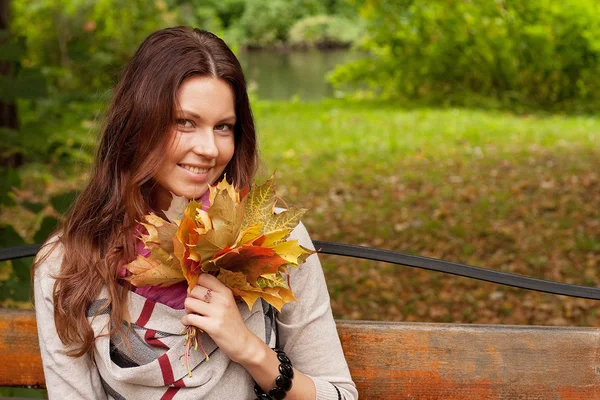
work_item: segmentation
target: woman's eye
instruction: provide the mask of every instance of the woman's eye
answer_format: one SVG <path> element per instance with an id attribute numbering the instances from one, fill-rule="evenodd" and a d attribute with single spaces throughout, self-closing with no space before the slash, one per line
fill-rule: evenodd
<path id="1" fill-rule="evenodd" d="M 222 124 L 215 126 L 215 130 L 219 131 L 226 132 L 233 130 L 233 126 L 228 124 Z"/>
<path id="2" fill-rule="evenodd" d="M 176 122 L 179 127 L 186 129 L 192 128 L 193 126 L 193 122 L 187 119 L 178 119 Z"/>

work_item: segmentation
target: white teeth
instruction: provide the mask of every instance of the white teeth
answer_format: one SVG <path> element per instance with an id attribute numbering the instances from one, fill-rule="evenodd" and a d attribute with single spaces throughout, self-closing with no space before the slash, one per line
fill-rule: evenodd
<path id="1" fill-rule="evenodd" d="M 181 167 L 182 167 L 187 170 L 196 174 L 200 174 L 208 172 L 208 169 L 203 169 L 196 167 L 182 164 Z"/>

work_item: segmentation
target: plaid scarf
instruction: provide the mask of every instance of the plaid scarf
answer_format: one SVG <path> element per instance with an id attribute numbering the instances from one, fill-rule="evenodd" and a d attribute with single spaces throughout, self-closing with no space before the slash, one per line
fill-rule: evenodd
<path id="1" fill-rule="evenodd" d="M 95 361 L 106 391 L 113 399 L 171 399 L 178 392 L 177 399 L 190 399 L 207 398 L 222 399 L 229 393 L 247 393 L 246 398 L 251 398 L 253 391 L 253 380 L 244 368 L 233 362 L 221 351 L 207 334 L 202 334 L 201 339 L 209 358 L 208 362 L 201 351 L 191 351 L 190 358 L 191 378 L 181 358 L 184 352 L 185 335 L 181 333 L 184 328 L 180 321 L 186 310 L 177 310 L 160 303 L 145 298 L 131 291 L 128 307 L 131 318 L 131 330 L 125 326 L 131 348 L 127 348 L 117 335 L 97 337 L 106 331 L 106 327 L 109 320 L 109 310 L 104 310 L 98 315 L 93 316 L 106 299 L 100 298 L 89 308 L 88 317 L 97 336 L 96 342 Z M 243 301 L 237 301 L 240 312 L 248 328 L 273 348 L 276 344 L 276 334 L 275 309 L 264 301 L 256 302 L 251 312 Z"/>

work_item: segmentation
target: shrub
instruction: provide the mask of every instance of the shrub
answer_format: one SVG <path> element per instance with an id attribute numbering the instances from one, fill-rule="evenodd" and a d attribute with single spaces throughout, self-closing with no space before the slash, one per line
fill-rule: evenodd
<path id="1" fill-rule="evenodd" d="M 283 44 L 287 42 L 288 33 L 291 26 L 298 20 L 304 17 L 323 13 L 325 10 L 324 4 L 318 0 L 298 0 L 294 1 L 284 0 L 272 0 L 266 2 L 262 0 L 246 0 L 244 12 L 240 20 L 241 28 L 245 31 L 247 39 L 244 44 L 251 46 L 270 46 Z"/>
<path id="2" fill-rule="evenodd" d="M 288 38 L 290 44 L 302 47 L 324 47 L 347 46 L 357 41 L 362 33 L 362 24 L 357 21 L 353 21 L 347 18 L 329 15 L 318 15 L 304 18 L 295 23 L 290 30 Z"/>
<path id="3" fill-rule="evenodd" d="M 584 106 L 589 102 L 597 102 L 600 95 L 600 4 L 595 0 L 493 0 L 364 0 L 361 4 L 361 14 L 368 22 L 367 37 L 362 46 L 373 55 L 373 59 L 359 61 L 339 68 L 329 77 L 333 84 L 339 88 L 346 84 L 367 86 L 379 96 L 429 99 L 436 101 L 460 101 L 472 94 L 496 99 L 513 104 L 518 103 L 540 107 L 565 106 Z"/>

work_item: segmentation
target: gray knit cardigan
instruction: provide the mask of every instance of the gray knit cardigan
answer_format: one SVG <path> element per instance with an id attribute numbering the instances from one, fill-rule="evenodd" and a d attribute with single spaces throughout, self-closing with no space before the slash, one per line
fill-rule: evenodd
<path id="1" fill-rule="evenodd" d="M 254 398 L 252 377 L 242 366 L 230 360 L 215 344 L 208 335 L 202 333 L 202 342 L 211 359 L 205 361 L 202 351 L 192 351 L 190 357 L 192 377 L 188 377 L 187 370 L 180 358 L 184 350 L 181 319 L 186 310 L 176 310 L 131 292 L 128 306 L 133 328 L 129 335 L 132 351 L 125 348 L 117 337 L 98 336 L 106 331 L 109 320 L 107 311 L 93 317 L 107 295 L 104 291 L 89 309 L 88 316 L 96 336 L 94 363 L 88 356 L 73 358 L 64 354 L 65 349 L 56 332 L 53 315 L 53 277 L 58 273 L 62 258 L 62 248 L 60 244 L 36 270 L 34 283 L 36 318 L 46 383 L 50 399 L 200 399 L 229 400 Z M 239 310 L 248 328 L 273 348 L 278 335 L 279 345 L 287 353 L 296 369 L 309 376 L 314 381 L 318 400 L 356 400 L 358 395 L 350 374 L 337 333 L 323 272 L 317 255 L 311 255 L 299 269 L 290 268 L 291 287 L 297 300 L 284 306 L 280 314 L 264 301 L 257 301 L 250 312 L 244 301 L 238 301 Z M 304 227 L 301 223 L 292 233 L 291 237 L 307 248 L 315 249 Z"/>

